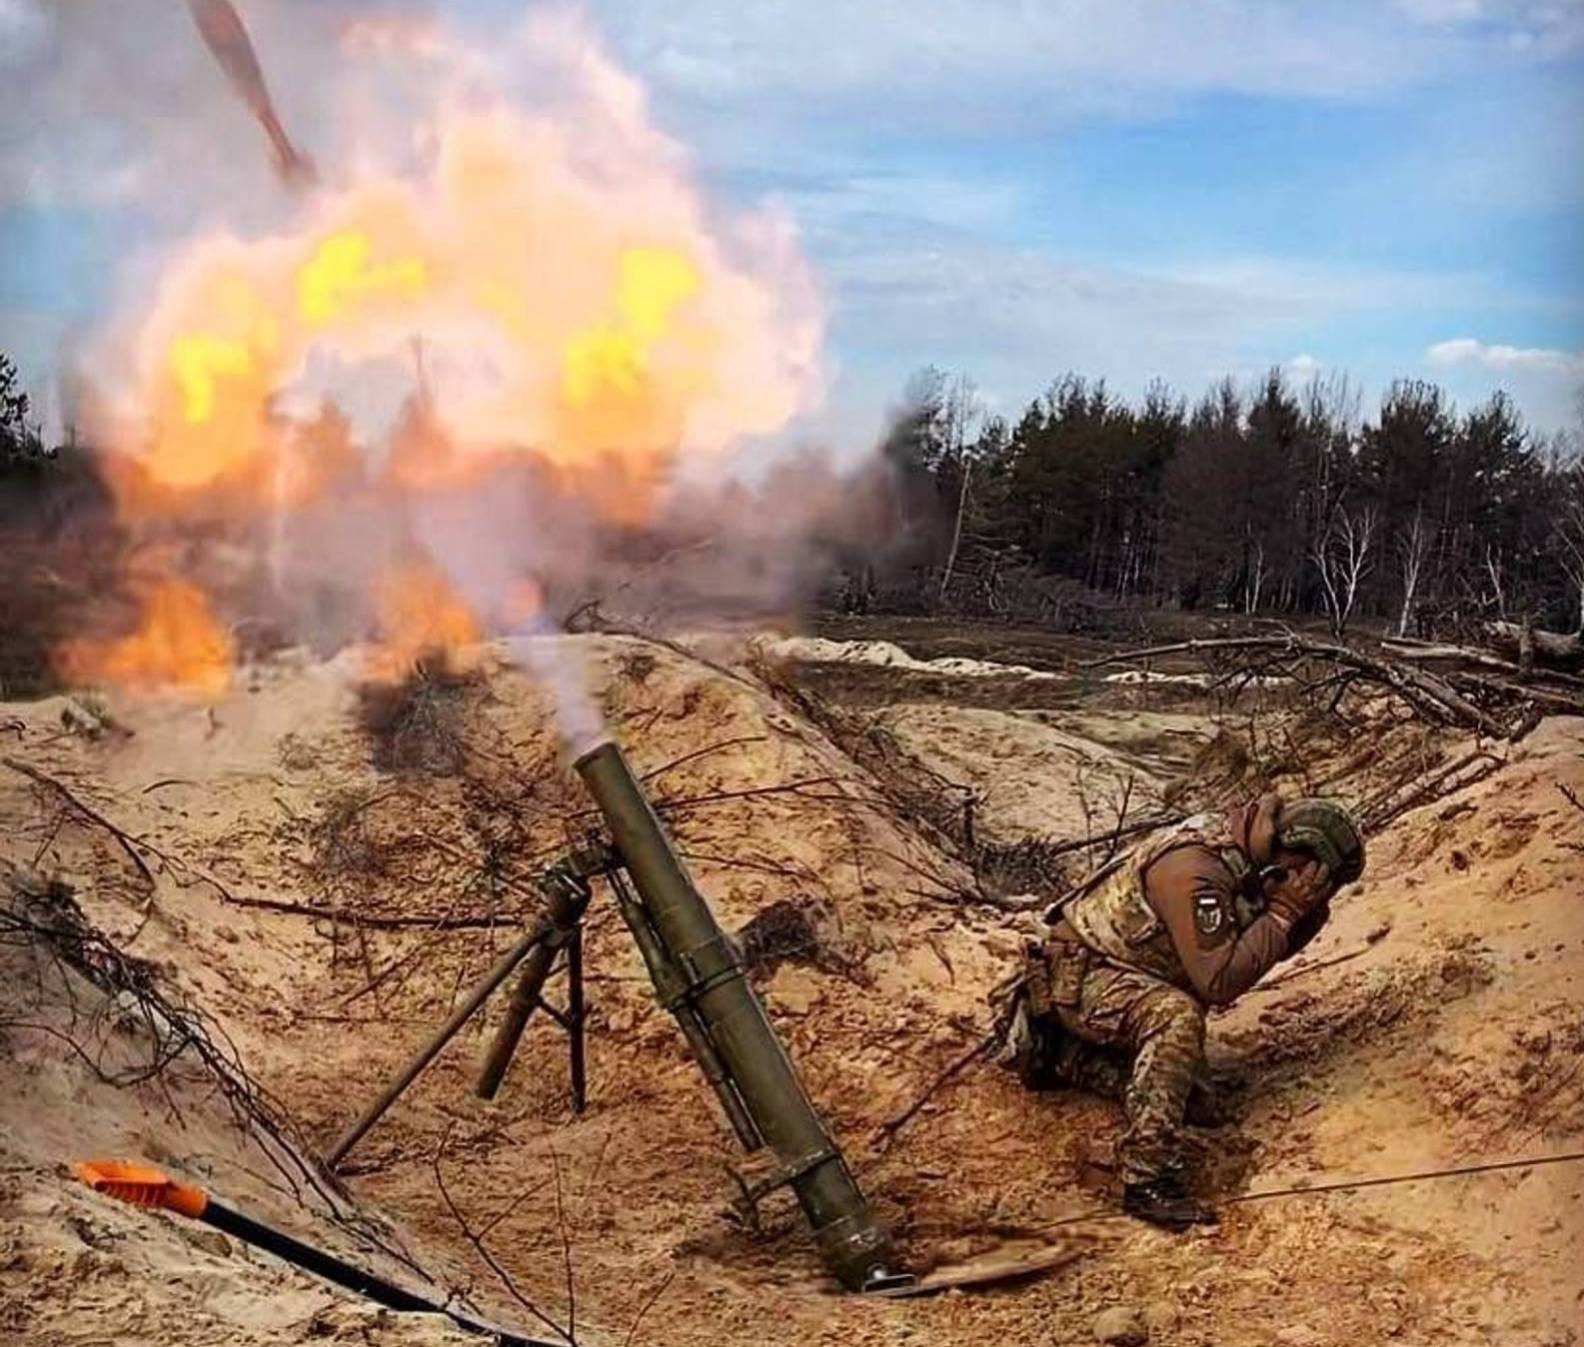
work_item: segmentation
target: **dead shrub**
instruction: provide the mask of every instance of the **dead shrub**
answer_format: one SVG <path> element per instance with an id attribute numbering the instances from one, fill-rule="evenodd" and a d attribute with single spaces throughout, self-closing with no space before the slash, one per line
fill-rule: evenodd
<path id="1" fill-rule="evenodd" d="M 421 656 L 405 679 L 398 683 L 368 683 L 360 689 L 360 712 L 362 727 L 371 740 L 374 765 L 385 772 L 453 777 L 462 771 L 468 758 L 465 731 L 467 711 L 484 684 L 481 674 L 455 670 L 442 652 Z"/>

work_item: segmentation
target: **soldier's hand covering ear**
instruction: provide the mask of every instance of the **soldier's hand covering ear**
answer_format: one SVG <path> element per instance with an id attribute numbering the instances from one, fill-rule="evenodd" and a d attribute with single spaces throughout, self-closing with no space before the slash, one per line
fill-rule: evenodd
<path id="1" fill-rule="evenodd" d="M 1330 889 L 1330 876 L 1327 867 L 1321 861 L 1315 860 L 1301 867 L 1285 871 L 1282 877 L 1267 885 L 1266 910 L 1288 931 L 1309 911 L 1328 896 Z"/>
<path id="2" fill-rule="evenodd" d="M 1274 853 L 1283 805 L 1282 797 L 1274 792 L 1266 792 L 1247 805 L 1244 843 L 1247 852 L 1257 866 L 1268 864 Z"/>

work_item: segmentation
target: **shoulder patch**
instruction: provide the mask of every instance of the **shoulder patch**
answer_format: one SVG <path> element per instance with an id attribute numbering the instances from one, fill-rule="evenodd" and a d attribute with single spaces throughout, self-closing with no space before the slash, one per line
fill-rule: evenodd
<path id="1" fill-rule="evenodd" d="M 1200 893 L 1194 899 L 1194 918 L 1197 931 L 1204 940 L 1211 941 L 1220 935 L 1226 927 L 1227 919 L 1225 911 L 1220 901 L 1214 894 Z"/>

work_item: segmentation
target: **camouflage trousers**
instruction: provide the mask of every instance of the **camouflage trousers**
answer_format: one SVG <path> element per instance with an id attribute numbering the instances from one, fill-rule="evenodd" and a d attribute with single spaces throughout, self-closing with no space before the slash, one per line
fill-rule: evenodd
<path id="1" fill-rule="evenodd" d="M 1124 1184 L 1147 1182 L 1183 1166 L 1182 1128 L 1190 1094 L 1203 1071 L 1206 1012 L 1192 996 L 1149 975 L 1086 958 L 1079 978 L 1070 979 L 1070 992 L 1051 1006 L 1067 1033 L 1083 1045 L 1064 1073 L 1068 1083 L 1121 1099 L 1127 1123 L 1116 1149 L 1117 1166 Z"/>

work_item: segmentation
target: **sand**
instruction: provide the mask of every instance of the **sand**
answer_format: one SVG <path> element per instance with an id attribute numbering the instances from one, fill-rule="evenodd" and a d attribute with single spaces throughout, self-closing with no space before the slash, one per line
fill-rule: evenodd
<path id="1" fill-rule="evenodd" d="M 1573 1256 L 1584 1231 L 1584 1169 L 1564 1165 L 1400 1187 L 1230 1205 L 1218 1229 L 1178 1239 L 1122 1220 L 1053 1224 L 1110 1207 L 1105 1168 L 1118 1114 L 1102 1100 L 1027 1094 L 993 1066 L 972 1067 L 885 1147 L 879 1130 L 984 1029 L 986 997 L 1031 926 L 976 900 L 967 870 L 886 808 L 871 778 L 751 678 L 636 639 L 581 637 L 563 646 L 668 815 L 705 892 L 734 930 L 770 909 L 800 913 L 814 943 L 755 975 L 805 1079 L 912 1267 L 947 1263 L 1017 1241 L 1083 1237 L 1085 1255 L 1070 1268 L 1017 1288 L 913 1302 L 869 1303 L 836 1293 L 785 1196 L 767 1202 L 758 1232 L 726 1219 L 738 1154 L 605 898 L 589 921 L 591 1107 L 571 1115 L 563 1044 L 549 1023 L 536 1023 L 495 1104 L 470 1094 L 483 1036 L 468 1030 L 353 1154 L 343 1212 L 379 1222 L 384 1238 L 501 1321 L 529 1319 L 460 1235 L 435 1176 L 471 1223 L 526 1298 L 566 1324 L 569 1259 L 580 1341 L 648 1343 L 1089 1342 L 1096 1314 L 1119 1305 L 1139 1310 L 1155 1344 L 1571 1343 L 1584 1329 Z M 346 667 L 286 658 L 256 670 L 215 708 L 108 697 L 104 710 L 133 733 L 89 736 L 62 726 L 65 699 L 0 706 L 6 753 L 59 780 L 142 843 L 158 882 L 152 896 L 116 845 L 17 773 L 0 770 L 0 857 L 70 882 L 87 916 L 215 1019 L 313 1147 L 325 1148 L 528 917 L 531 875 L 593 822 L 557 753 L 550 700 L 495 654 L 480 681 L 445 692 L 426 725 L 462 739 L 462 773 L 378 767 Z M 1372 844 L 1371 871 L 1285 983 L 1257 991 L 1212 1024 L 1213 1059 L 1248 1078 L 1238 1121 L 1203 1138 L 1221 1195 L 1576 1149 L 1584 1132 L 1584 962 L 1576 911 L 1584 876 L 1584 820 L 1556 787 L 1584 788 L 1584 723 L 1549 719 L 1484 783 L 1402 818 Z M 198 1075 L 181 1073 L 121 1089 L 100 1081 L 60 1035 L 84 1035 L 96 994 L 23 977 L 11 948 L 1 1020 L 15 1085 L 0 1097 L 0 1327 L 19 1343 L 465 1342 L 440 1322 L 396 1319 L 239 1247 L 88 1194 L 60 1166 L 88 1151 L 146 1156 L 273 1220 L 393 1272 L 400 1266 L 327 1220 L 325 1200 L 298 1201 Z M 1078 779 L 1156 790 L 1222 760 L 1201 750 L 1230 728 L 1184 713 L 1145 729 L 1114 712 L 1010 714 L 913 703 L 882 712 L 898 739 L 982 792 L 984 824 L 998 836 L 1071 834 Z M 1327 771 L 1363 780 L 1364 754 L 1315 740 Z M 336 921 L 251 905 L 261 900 L 337 910 Z M 392 922 L 461 920 L 469 929 L 381 929 Z M 138 1039 L 112 1031 L 114 1049 L 137 1057 Z"/>

